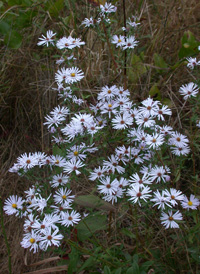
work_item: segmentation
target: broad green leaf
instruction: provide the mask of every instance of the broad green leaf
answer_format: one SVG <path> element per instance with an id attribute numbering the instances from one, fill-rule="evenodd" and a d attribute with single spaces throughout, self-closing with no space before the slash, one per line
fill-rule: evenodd
<path id="1" fill-rule="evenodd" d="M 5 35 L 10 32 L 10 26 L 6 21 L 2 20 L 1 22 L 0 20 L 0 33 L 4 35 Z"/>
<path id="2" fill-rule="evenodd" d="M 78 236 L 79 240 L 83 241 L 92 236 L 92 234 L 96 232 L 97 231 L 106 229 L 107 225 L 106 226 L 107 217 L 106 215 L 102 215 L 98 213 L 94 214 L 93 214 L 85 218 L 81 221 L 79 223 L 76 227 L 78 232 Z"/>
<path id="3" fill-rule="evenodd" d="M 119 268 L 112 273 L 114 274 L 121 274 L 122 272 L 122 268 L 121 267 Z"/>
<path id="4" fill-rule="evenodd" d="M 9 6 L 20 5 L 22 2 L 22 0 L 8 0 L 8 4 Z"/>
<path id="5" fill-rule="evenodd" d="M 7 33 L 4 39 L 4 41 L 5 45 L 12 49 L 18 49 L 21 45 L 22 41 L 22 37 L 17 31 L 13 30 L 11 32 Z"/>
<path id="6" fill-rule="evenodd" d="M 153 56 L 154 62 L 156 67 L 161 68 L 159 69 L 164 69 L 168 68 L 168 66 L 166 62 L 164 61 L 163 56 L 162 58 L 159 54 L 155 53 Z M 158 71 L 160 70 L 158 69 L 157 69 Z"/>
<path id="7" fill-rule="evenodd" d="M 72 250 L 70 254 L 69 255 L 69 259 L 70 257 L 67 273 L 70 274 L 77 273 L 76 271 L 78 264 L 78 263 L 80 259 L 79 260 L 79 255 L 76 248 L 72 247 Z"/>
<path id="8" fill-rule="evenodd" d="M 64 5 L 64 0 L 59 0 L 55 1 L 50 1 L 50 6 L 49 4 L 48 10 L 51 16 L 56 17 L 58 17 L 60 12 L 61 12 L 62 9 L 63 11 Z"/>
<path id="9" fill-rule="evenodd" d="M 182 46 L 179 52 L 179 58 L 182 59 L 182 58 L 191 56 L 195 54 L 198 54 L 198 47 L 199 43 L 191 32 L 189 30 L 185 32 L 184 33 L 184 34 L 181 41 Z"/>
<path id="10" fill-rule="evenodd" d="M 135 83 L 141 76 L 147 72 L 147 69 L 142 60 L 144 55 L 145 54 L 141 53 L 141 56 L 139 56 L 135 54 L 132 57 L 131 62 L 131 66 L 128 70 L 128 78 L 131 82 Z"/>
<path id="11" fill-rule="evenodd" d="M 161 99 L 161 95 L 160 91 L 157 86 L 157 84 L 154 84 L 151 88 L 149 92 L 149 95 L 153 98 L 160 101 Z"/>
<path id="12" fill-rule="evenodd" d="M 154 261 L 146 261 L 148 262 L 144 262 L 141 267 L 142 270 L 148 271 L 150 267 L 154 264 Z"/>
<path id="13" fill-rule="evenodd" d="M 126 274 L 140 274 L 140 272 L 138 264 L 135 262 L 131 265 L 133 266 L 131 267 L 127 270 Z"/>
<path id="14" fill-rule="evenodd" d="M 15 23 L 15 28 L 20 29 L 20 28 L 22 29 L 31 25 L 32 21 L 32 18 L 37 15 L 37 12 L 33 12 L 30 10 L 25 12 L 20 12 L 18 17 L 16 18 Z"/>
<path id="15" fill-rule="evenodd" d="M 163 98 L 162 101 L 163 104 L 169 106 L 167 107 L 172 108 L 173 104 L 173 102 L 168 98 Z"/>
<path id="16" fill-rule="evenodd" d="M 95 260 L 93 256 L 90 256 L 84 263 L 80 268 L 79 270 L 78 268 L 78 272 L 82 272 L 81 271 L 88 268 L 89 267 L 93 266 L 95 262 Z"/>
<path id="17" fill-rule="evenodd" d="M 110 204 L 109 203 L 104 201 L 100 198 L 98 196 L 92 195 L 84 195 L 76 197 L 74 202 L 77 204 L 82 206 L 85 207 L 98 209 L 111 211 L 115 211 L 115 207 Z"/>
<path id="18" fill-rule="evenodd" d="M 103 272 L 103 274 L 111 274 L 110 268 L 107 266 L 105 266 Z"/>
<path id="19" fill-rule="evenodd" d="M 60 148 L 56 145 L 54 145 L 52 151 L 53 151 L 53 155 L 56 156 L 57 155 L 61 156 L 65 156 L 65 154 L 64 150 Z"/>
<path id="20" fill-rule="evenodd" d="M 121 231 L 124 235 L 129 237 L 130 238 L 135 239 L 136 237 L 136 235 L 131 232 L 131 231 L 126 228 L 122 228 Z"/>

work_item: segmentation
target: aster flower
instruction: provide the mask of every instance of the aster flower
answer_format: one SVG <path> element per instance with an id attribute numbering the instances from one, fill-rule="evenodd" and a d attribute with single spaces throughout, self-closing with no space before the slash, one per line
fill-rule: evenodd
<path id="1" fill-rule="evenodd" d="M 158 206 L 158 210 L 159 209 L 161 208 L 162 210 L 165 209 L 165 206 L 172 207 L 170 201 L 171 201 L 171 197 L 167 196 L 168 197 L 165 197 L 165 193 L 166 192 L 162 191 L 162 195 L 159 191 L 158 189 L 154 194 L 154 198 L 153 198 L 150 200 L 155 203 L 154 204 L 153 206 Z"/>
<path id="2" fill-rule="evenodd" d="M 164 225 L 166 229 L 171 228 L 179 228 L 179 225 L 174 221 L 179 221 L 183 219 L 182 215 L 178 210 L 177 212 L 173 214 L 174 213 L 170 210 L 169 209 L 168 214 L 164 212 L 162 212 L 162 214 L 160 218 L 161 222 L 161 224 L 163 224 Z"/>
<path id="3" fill-rule="evenodd" d="M 108 202 L 112 202 L 112 204 L 117 202 L 118 198 L 122 198 L 123 196 L 123 192 L 121 188 L 118 188 L 116 192 L 110 195 L 109 194 L 104 196 L 103 195 L 103 200 L 107 201 Z"/>
<path id="4" fill-rule="evenodd" d="M 142 175 L 144 176 L 139 176 L 138 173 L 133 174 L 130 178 L 129 181 L 129 182 L 133 183 L 131 185 L 132 187 L 136 185 L 141 185 L 139 186 L 144 187 L 145 184 L 151 184 L 151 182 L 148 177 L 148 174 L 146 173 Z"/>
<path id="5" fill-rule="evenodd" d="M 60 107 L 60 105 L 56 107 L 49 113 L 53 116 L 55 116 L 59 115 L 64 117 L 68 115 L 70 111 L 69 112 L 69 108 L 62 106 L 64 107 Z"/>
<path id="6" fill-rule="evenodd" d="M 66 150 L 67 154 L 66 156 L 68 159 L 72 159 L 76 160 L 79 159 L 83 161 L 87 156 L 88 155 L 84 154 L 85 151 L 84 150 L 86 147 L 84 143 L 84 145 L 82 144 L 80 145 L 75 145 L 71 147 L 72 148 Z"/>
<path id="7" fill-rule="evenodd" d="M 52 179 L 53 180 L 49 182 L 53 188 L 55 188 L 59 186 L 65 186 L 69 181 L 69 176 L 62 174 L 57 174 L 59 175 L 54 175 Z"/>
<path id="8" fill-rule="evenodd" d="M 24 234 L 24 237 L 22 241 L 21 242 L 21 246 L 24 248 L 30 248 L 30 252 L 32 249 L 34 254 L 35 253 L 38 251 L 39 245 L 38 245 L 41 238 L 41 236 L 32 230 L 31 231 L 31 232 Z"/>
<path id="9" fill-rule="evenodd" d="M 110 87 L 106 86 L 102 88 L 100 93 L 99 93 L 97 98 L 99 99 L 97 100 L 103 100 L 101 101 L 109 100 L 115 97 L 117 93 L 118 89 L 117 89 L 116 85 L 114 85 Z"/>
<path id="10" fill-rule="evenodd" d="M 188 61 L 187 66 L 188 67 L 191 69 L 194 69 L 194 67 L 200 65 L 200 61 L 197 61 L 196 57 L 194 58 L 190 57 L 185 59 Z"/>
<path id="11" fill-rule="evenodd" d="M 122 173 L 126 172 L 125 171 L 125 169 L 118 164 L 118 161 L 114 155 L 111 155 L 111 157 L 108 157 L 109 161 L 105 161 L 104 159 L 103 163 L 104 167 L 108 168 L 107 169 L 107 170 L 111 170 L 112 174 L 113 173 L 116 171 L 121 174 Z"/>
<path id="12" fill-rule="evenodd" d="M 197 93 L 199 92 L 199 88 L 198 85 L 194 84 L 196 83 L 191 82 L 190 83 L 186 85 L 182 85 L 179 90 L 179 92 L 183 97 L 184 95 L 183 99 L 186 100 L 191 97 L 194 96 L 192 97 L 196 97 Z"/>
<path id="13" fill-rule="evenodd" d="M 114 179 L 111 183 L 111 178 L 108 176 L 104 177 L 106 178 L 101 178 L 100 177 L 99 182 L 102 184 L 97 186 L 97 187 L 100 193 L 104 194 L 105 195 L 111 195 L 115 193 L 117 191 L 118 187 L 118 183 L 117 179 Z"/>
<path id="14" fill-rule="evenodd" d="M 168 145 L 173 145 L 179 148 L 184 148 L 182 147 L 188 146 L 189 141 L 187 137 L 184 135 L 180 133 L 175 131 L 176 132 L 172 132 L 171 135 L 173 137 L 169 138 L 168 143 L 170 144 Z"/>
<path id="15" fill-rule="evenodd" d="M 24 231 L 28 233 L 29 231 L 30 233 L 33 228 L 34 223 L 37 221 L 38 216 L 35 217 L 32 213 L 31 213 L 27 215 L 25 220 L 24 223 Z"/>
<path id="16" fill-rule="evenodd" d="M 21 215 L 20 214 L 20 210 L 24 209 L 23 208 L 24 200 L 20 197 L 13 195 L 11 196 L 5 200 L 5 204 L 3 208 L 6 214 L 9 215 L 15 214 L 17 216 Z"/>
<path id="17" fill-rule="evenodd" d="M 62 157 L 59 155 L 54 155 L 56 156 L 52 155 L 50 156 L 51 158 L 51 163 L 56 166 L 63 167 L 66 165 L 66 160 Z"/>
<path id="18" fill-rule="evenodd" d="M 53 210 L 53 212 L 52 213 L 57 215 L 59 218 L 63 219 L 64 213 L 68 210 L 73 208 L 71 207 L 70 203 L 65 201 L 66 202 L 56 205 L 51 205 L 51 207 Z"/>
<path id="19" fill-rule="evenodd" d="M 174 155 L 179 156 L 183 155 L 185 156 L 188 155 L 190 152 L 190 148 L 186 145 L 182 146 L 184 147 L 170 147 L 172 154 L 176 154 Z"/>
<path id="20" fill-rule="evenodd" d="M 74 170 L 77 176 L 78 175 L 81 173 L 78 169 L 86 165 L 82 163 L 84 162 L 80 162 L 82 161 L 78 159 L 72 159 L 69 161 L 67 161 L 65 166 L 64 167 L 64 172 L 67 172 L 68 174 L 73 172 Z"/>
<path id="21" fill-rule="evenodd" d="M 142 101 L 142 105 L 144 106 L 140 107 L 139 108 L 139 114 L 146 116 L 147 115 L 154 117 L 157 113 L 159 111 L 159 107 L 160 103 L 159 101 L 155 101 L 151 98 L 150 97 Z"/>
<path id="22" fill-rule="evenodd" d="M 65 119 L 65 117 L 63 115 L 57 114 L 52 117 L 48 115 L 45 117 L 46 120 L 47 121 L 42 124 L 47 125 L 48 125 L 48 128 L 52 128 L 50 127 L 54 126 L 58 127 Z"/>
<path id="23" fill-rule="evenodd" d="M 97 167 L 99 168 L 95 168 L 93 172 L 90 172 L 89 179 L 89 180 L 94 181 L 97 179 L 98 179 L 105 176 L 105 172 L 106 173 L 108 169 L 105 167 Z"/>
<path id="24" fill-rule="evenodd" d="M 155 167 L 150 170 L 149 175 L 152 182 L 155 180 L 156 180 L 156 183 L 161 182 L 161 180 L 164 182 L 166 182 L 168 175 L 167 173 L 170 173 L 170 171 L 168 167 L 166 165 L 165 168 L 162 166 L 160 166 L 160 167 L 156 165 Z"/>
<path id="25" fill-rule="evenodd" d="M 94 117 L 90 114 L 85 113 L 81 114 L 83 113 L 78 113 L 77 115 L 76 113 L 74 117 L 72 117 L 72 122 L 79 123 L 85 127 L 87 127 L 92 123 L 94 122 Z"/>
<path id="26" fill-rule="evenodd" d="M 164 140 L 163 135 L 160 135 L 156 133 L 152 134 L 154 135 L 150 135 L 148 134 L 146 141 L 146 143 L 149 147 L 150 148 L 156 149 L 160 147 L 164 142 Z"/>
<path id="27" fill-rule="evenodd" d="M 68 84 L 72 84 L 79 81 L 83 78 L 84 78 L 84 74 L 82 70 L 80 70 L 76 67 L 73 67 L 69 69 L 66 69 L 66 75 L 65 82 Z"/>
<path id="28" fill-rule="evenodd" d="M 129 113 L 128 112 L 124 112 L 124 113 L 116 115 L 115 118 L 112 119 L 112 124 L 114 129 L 124 129 L 133 124 L 133 119 Z"/>
<path id="29" fill-rule="evenodd" d="M 158 120 L 160 120 L 164 121 L 165 119 L 163 115 L 170 115 L 168 116 L 172 115 L 172 112 L 167 106 L 163 105 L 157 112 L 156 117 L 157 115 Z"/>
<path id="30" fill-rule="evenodd" d="M 151 114 L 144 114 L 146 115 L 141 114 L 137 114 L 139 115 L 135 117 L 136 124 L 140 126 L 138 127 L 146 127 L 144 128 L 148 127 L 146 128 L 153 127 L 155 124 L 155 120 L 153 120 L 153 118 L 149 115 Z"/>
<path id="31" fill-rule="evenodd" d="M 27 153 L 25 153 L 21 155 L 17 158 L 17 163 L 21 168 L 28 169 L 32 168 L 37 165 L 38 165 L 38 160 L 36 156 L 30 153 L 27 156 Z"/>
<path id="32" fill-rule="evenodd" d="M 56 64 L 59 65 L 61 65 L 65 60 L 62 56 L 60 59 L 56 60 Z"/>
<path id="33" fill-rule="evenodd" d="M 63 49 L 70 48 L 71 43 L 72 44 L 73 39 L 70 35 L 69 37 L 64 37 L 58 40 L 56 44 L 57 48 L 59 49 Z"/>
<path id="34" fill-rule="evenodd" d="M 119 37 L 116 35 L 112 36 L 111 44 L 112 42 L 112 44 L 116 44 L 116 47 L 122 47 L 124 45 L 125 41 L 125 37 L 121 35 Z"/>
<path id="35" fill-rule="evenodd" d="M 128 37 L 127 37 L 125 42 L 123 46 L 123 50 L 130 49 L 134 49 L 138 44 L 138 42 L 135 38 L 135 36 L 130 36 Z"/>
<path id="36" fill-rule="evenodd" d="M 63 215 L 63 219 L 61 220 L 60 221 L 61 224 L 68 227 L 71 226 L 76 225 L 81 219 L 81 215 L 74 210 L 73 211 L 64 213 Z"/>
<path id="37" fill-rule="evenodd" d="M 45 45 L 48 47 L 50 43 L 51 46 L 51 44 L 54 45 L 54 41 L 53 36 L 54 36 L 57 34 L 52 32 L 54 31 L 48 30 L 46 36 L 46 38 L 43 34 L 41 39 L 40 37 L 39 40 L 40 40 L 37 44 L 38 46 Z"/>
<path id="38" fill-rule="evenodd" d="M 166 190 L 164 190 L 164 195 L 168 198 L 170 199 L 170 203 L 174 206 L 178 204 L 177 201 L 181 201 L 185 198 L 184 197 L 183 193 L 179 190 L 173 189 L 175 188 L 170 188 L 169 192 L 166 188 Z"/>
<path id="39" fill-rule="evenodd" d="M 133 202 L 134 203 L 138 203 L 140 207 L 141 205 L 140 201 L 143 200 L 146 202 L 149 197 L 151 197 L 151 194 L 149 194 L 151 191 L 149 187 L 147 186 L 143 186 L 142 188 L 139 184 L 137 185 L 132 186 L 132 188 L 127 191 L 127 195 L 132 197 L 129 200 Z"/>
<path id="40" fill-rule="evenodd" d="M 62 240 L 64 236 L 62 234 L 58 234 L 59 232 L 59 230 L 58 229 L 53 231 L 51 227 L 48 227 L 42 232 L 43 236 L 41 236 L 39 246 L 42 250 L 46 251 L 48 247 L 54 245 L 54 246 L 58 246 L 60 245 L 60 241 Z"/>
<path id="41" fill-rule="evenodd" d="M 89 27 L 94 25 L 94 22 L 93 17 L 90 17 L 90 19 L 86 18 L 82 21 L 81 25 L 85 25 L 85 27 Z"/>
<path id="42" fill-rule="evenodd" d="M 200 204 L 199 199 L 197 198 L 192 194 L 191 194 L 189 199 L 185 196 L 181 203 L 182 207 L 189 210 L 189 209 L 196 210 L 197 210 L 197 208 Z"/>
<path id="43" fill-rule="evenodd" d="M 100 5 L 100 9 L 102 14 L 107 14 L 111 13 L 116 12 L 117 8 L 116 6 L 115 8 L 115 6 L 111 4 L 106 2 L 104 5 Z"/>
<path id="44" fill-rule="evenodd" d="M 115 101 L 113 100 L 106 102 L 103 104 L 102 105 L 100 108 L 101 110 L 101 114 L 108 113 L 109 118 L 111 118 L 111 113 L 116 114 L 117 112 L 116 108 L 120 105 Z"/>
<path id="45" fill-rule="evenodd" d="M 59 188 L 61 189 L 57 190 L 53 196 L 55 204 L 64 204 L 66 203 L 67 205 L 72 202 L 73 202 L 73 201 L 75 197 L 75 195 L 70 195 L 72 191 L 67 188 Z"/>
<path id="46" fill-rule="evenodd" d="M 43 198 L 39 193 L 38 197 L 34 197 L 34 199 L 32 199 L 32 202 L 30 206 L 28 207 L 36 209 L 39 212 L 43 213 L 44 208 L 47 207 L 47 203 L 50 197 L 51 197 L 51 193 L 48 198 L 44 199 L 46 198 Z"/>
<path id="47" fill-rule="evenodd" d="M 130 93 L 128 89 L 125 90 L 121 85 L 118 89 L 117 94 L 118 96 L 122 95 L 120 96 L 126 96 L 126 97 L 130 96 Z"/>

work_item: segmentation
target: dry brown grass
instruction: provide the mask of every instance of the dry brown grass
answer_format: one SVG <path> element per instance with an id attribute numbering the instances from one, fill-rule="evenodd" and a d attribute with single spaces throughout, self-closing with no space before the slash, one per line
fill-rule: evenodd
<path id="1" fill-rule="evenodd" d="M 49 147 L 49 140 L 43 128 L 43 118 L 57 103 L 57 95 L 50 88 L 54 80 L 54 61 L 49 54 L 41 54 L 41 49 L 36 47 L 37 37 L 41 35 L 40 30 L 28 29 L 32 39 L 28 41 L 24 39 L 22 47 L 18 50 L 10 50 L 2 46 L 0 52 L 1 63 L 0 80 L 1 94 L 0 99 L 1 135 L 1 166 L 0 170 L 1 176 L 0 184 L 1 194 L 3 202 L 9 195 L 16 194 L 21 195 L 26 187 L 31 183 L 10 173 L 8 171 L 19 155 L 25 152 L 48 151 Z M 146 74 L 139 78 L 137 82 L 129 84 L 129 88 L 135 98 L 139 100 L 147 96 L 152 85 L 159 80 L 153 68 L 153 53 L 157 52 L 164 57 L 167 63 L 172 64 L 178 60 L 177 56 L 181 38 L 185 30 L 191 30 L 199 39 L 200 4 L 198 0 L 171 0 L 134 1 L 126 0 L 128 15 L 137 13 L 141 18 L 141 35 L 145 36 L 151 34 L 151 38 L 145 38 L 140 43 L 147 47 L 145 59 L 145 63 L 149 64 L 150 68 Z M 116 75 L 113 71 L 113 64 L 106 43 L 99 44 L 96 40 L 96 34 L 91 30 L 86 32 L 82 29 L 78 29 L 79 35 L 85 33 L 87 44 L 84 50 L 79 53 L 83 63 L 82 68 L 86 75 L 82 90 L 95 95 L 97 87 L 107 84 L 123 82 L 122 74 Z M 12 217 L 4 216 L 4 223 L 11 251 L 13 273 L 21 273 L 28 270 L 24 265 L 25 251 L 20 246 L 22 235 L 22 220 L 18 220 Z M 179 86 L 189 78 L 186 68 L 181 68 L 166 76 L 160 88 L 163 96 L 168 97 L 172 96 L 174 100 L 173 93 L 178 90 Z M 1 273 L 8 274 L 7 251 L 3 237 L 1 235 L 0 250 L 0 265 Z M 77 11 L 80 16 L 77 20 L 78 25 L 82 19 L 90 16 L 94 7 L 86 8 L 87 14 L 83 14 L 77 3 Z M 57 21 L 54 25 L 48 16 L 43 23 L 44 28 L 51 24 L 51 28 L 62 28 L 62 24 Z M 123 22 L 122 13 L 122 1 L 118 1 L 118 25 Z M 28 262 L 33 263 L 41 259 L 41 254 L 34 255 L 28 254 Z M 69 26 L 73 29 L 73 15 Z M 40 59 L 35 58 L 37 53 Z M 51 256 L 46 253 L 46 257 Z"/>

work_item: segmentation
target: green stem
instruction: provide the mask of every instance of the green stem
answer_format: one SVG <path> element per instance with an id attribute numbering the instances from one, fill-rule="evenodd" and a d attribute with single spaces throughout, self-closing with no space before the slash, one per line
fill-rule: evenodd
<path id="1" fill-rule="evenodd" d="M 10 247 L 8 241 L 4 225 L 3 214 L 3 210 L 2 199 L 0 195 L 0 207 L 1 221 L 1 225 L 3 234 L 7 249 L 8 255 L 8 262 L 9 274 L 12 274 L 11 259 Z"/>

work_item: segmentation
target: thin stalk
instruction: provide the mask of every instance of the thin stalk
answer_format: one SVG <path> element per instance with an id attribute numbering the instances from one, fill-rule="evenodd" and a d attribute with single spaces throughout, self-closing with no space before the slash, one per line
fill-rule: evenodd
<path id="1" fill-rule="evenodd" d="M 112 216 L 112 211 L 110 211 L 109 216 L 109 221 L 108 234 L 109 238 L 111 234 L 111 230 Z"/>
<path id="2" fill-rule="evenodd" d="M 127 50 L 125 50 L 124 53 L 124 89 L 127 89 L 127 67 L 126 69 L 127 65 Z M 123 7 L 124 23 L 124 29 L 125 27 L 124 33 L 125 41 L 126 39 L 126 11 L 125 0 L 123 0 Z"/>
<path id="3" fill-rule="evenodd" d="M 9 274 L 12 274 L 11 257 L 10 248 L 7 237 L 4 225 L 3 214 L 3 210 L 2 199 L 0 195 L 0 207 L 1 221 L 1 225 L 3 234 L 7 249 L 8 257 L 8 264 Z"/>
<path id="4" fill-rule="evenodd" d="M 108 45 L 109 51 L 110 52 L 113 63 L 114 63 L 115 71 L 117 71 L 118 67 L 117 63 L 116 62 L 111 48 L 107 32 L 104 21 L 102 19 L 102 23 L 104 32 L 106 39 Z"/>

